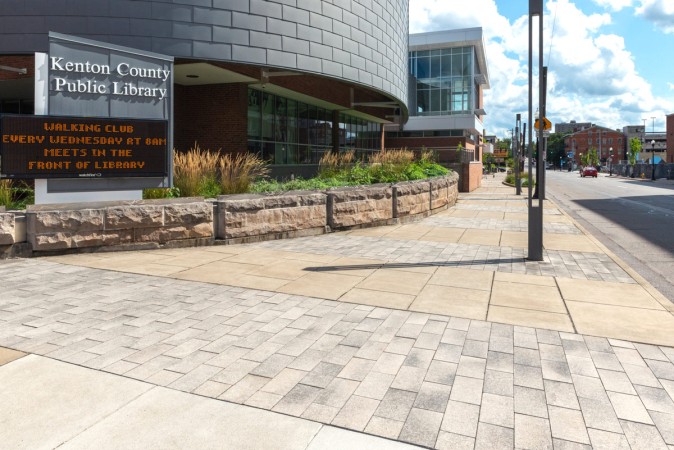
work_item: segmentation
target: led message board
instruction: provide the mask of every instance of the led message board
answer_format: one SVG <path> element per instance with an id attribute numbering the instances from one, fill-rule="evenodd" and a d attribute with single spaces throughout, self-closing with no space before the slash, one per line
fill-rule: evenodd
<path id="1" fill-rule="evenodd" d="M 0 178 L 108 178 L 131 177 L 165 177 L 168 173 L 168 122 L 164 120 L 154 120 L 35 116 L 2 115 L 0 119 Z"/>

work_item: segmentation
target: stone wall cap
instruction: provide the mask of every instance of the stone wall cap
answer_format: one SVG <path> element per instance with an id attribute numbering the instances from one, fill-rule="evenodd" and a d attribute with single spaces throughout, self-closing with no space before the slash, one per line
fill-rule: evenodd
<path id="1" fill-rule="evenodd" d="M 347 192 L 360 190 L 367 189 L 387 189 L 391 187 L 393 183 L 376 183 L 378 184 L 362 185 L 351 186 L 335 187 L 327 188 L 326 192 L 330 193 L 333 192 Z"/>
<path id="2" fill-rule="evenodd" d="M 46 204 L 42 205 L 27 205 L 27 213 L 36 212 L 40 212 L 64 210 L 78 210 L 99 209 L 113 207 L 140 206 L 159 206 L 179 204 L 198 203 L 204 202 L 204 197 L 186 197 L 182 198 L 149 199 L 145 200 L 111 201 L 89 202 Z"/>
<path id="3" fill-rule="evenodd" d="M 257 193 L 235 194 L 221 195 L 217 197 L 217 202 L 236 200 L 266 199 L 271 198 L 289 196 L 318 196 L 325 195 L 324 191 L 316 190 L 291 190 L 293 191 L 288 191 L 272 193 Z"/>

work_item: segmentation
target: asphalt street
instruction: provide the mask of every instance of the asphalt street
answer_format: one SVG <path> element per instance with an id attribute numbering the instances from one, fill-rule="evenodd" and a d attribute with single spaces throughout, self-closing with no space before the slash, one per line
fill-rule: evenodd
<path id="1" fill-rule="evenodd" d="M 601 173 L 598 178 L 581 178 L 577 172 L 564 172 L 546 171 L 546 196 L 554 201 L 612 251 L 625 261 L 670 300 L 674 303 L 674 239 L 671 234 L 674 223 L 674 184 L 665 180 L 655 182 L 612 177 Z"/>

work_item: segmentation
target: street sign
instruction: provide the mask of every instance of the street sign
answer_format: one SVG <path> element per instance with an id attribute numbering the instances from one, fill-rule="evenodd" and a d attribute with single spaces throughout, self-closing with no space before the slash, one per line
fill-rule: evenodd
<path id="1" fill-rule="evenodd" d="M 544 130 L 550 130 L 552 125 L 550 121 L 547 118 L 543 118 L 544 124 Z M 540 123 L 539 119 L 536 119 L 535 122 L 534 128 L 538 130 L 540 125 Z"/>

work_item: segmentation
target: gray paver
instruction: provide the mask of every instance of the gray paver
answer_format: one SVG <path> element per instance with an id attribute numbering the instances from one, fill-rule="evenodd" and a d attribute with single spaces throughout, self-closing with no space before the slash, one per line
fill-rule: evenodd
<path id="1" fill-rule="evenodd" d="M 400 440 L 429 447 L 435 444 L 442 420 L 443 416 L 441 413 L 416 408 L 412 408 L 402 429 L 399 436 Z"/>
<path id="2" fill-rule="evenodd" d="M 514 430 L 510 428 L 506 428 L 498 426 L 480 422 L 476 439 L 475 446 L 476 449 L 510 449 L 514 448 Z"/>
<path id="3" fill-rule="evenodd" d="M 633 447 L 656 448 L 673 444 L 674 351 L 668 348 L 547 330 L 381 308 L 238 288 L 65 266 L 45 260 L 0 262 L 3 297 L 0 304 L 0 346 L 9 343 L 53 357 L 155 383 L 349 428 L 438 448 L 498 448 L 549 448 L 621 446 L 628 441 Z M 270 248 L 347 256 L 376 256 L 390 262 L 443 261 L 502 257 L 504 250 L 492 247 L 336 235 L 254 244 L 253 248 Z M 546 252 L 544 263 L 525 264 L 523 251 L 508 248 L 508 256 L 524 260 L 505 265 L 475 264 L 473 270 L 516 271 L 567 276 L 577 273 L 589 279 L 606 270 L 618 280 L 624 273 L 602 256 L 571 252 Z M 89 293 L 102 285 L 101 296 L 94 301 Z M 12 288 L 20 279 L 25 290 Z"/>
<path id="4" fill-rule="evenodd" d="M 556 438 L 584 444 L 590 444 L 590 443 L 583 417 L 580 411 L 550 406 L 549 408 L 551 431 L 552 429 L 552 436 Z"/>
<path id="5" fill-rule="evenodd" d="M 515 447 L 519 449 L 553 449 L 553 444 L 550 429 L 549 421 L 546 419 L 519 414 L 515 414 Z"/>

